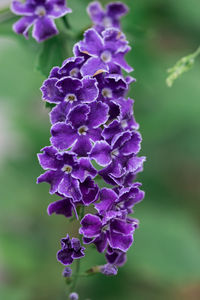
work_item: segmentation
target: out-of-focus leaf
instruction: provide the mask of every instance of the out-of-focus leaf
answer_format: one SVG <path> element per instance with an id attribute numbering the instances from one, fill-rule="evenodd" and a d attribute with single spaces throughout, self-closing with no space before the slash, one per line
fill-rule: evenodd
<path id="1" fill-rule="evenodd" d="M 68 56 L 65 49 L 65 45 L 66 39 L 64 38 L 66 37 L 61 34 L 58 35 L 60 36 L 56 36 L 44 42 L 41 46 L 42 47 L 37 59 L 36 66 L 37 70 L 38 70 L 46 77 L 48 76 L 50 71 L 52 67 L 56 66 L 60 66 L 65 58 Z"/>
<path id="2" fill-rule="evenodd" d="M 166 80 L 167 85 L 170 87 L 173 85 L 174 81 L 184 73 L 188 71 L 193 67 L 195 60 L 196 57 L 200 55 L 200 46 L 195 52 L 187 56 L 183 57 L 179 60 L 176 63 L 173 67 L 167 70 L 169 74 L 169 75 Z"/>
<path id="3" fill-rule="evenodd" d="M 200 280 L 200 248 L 199 233 L 195 223 L 192 218 L 173 207 L 161 206 L 152 204 L 150 208 L 146 202 L 140 210 L 141 218 L 139 217 L 141 222 L 140 227 L 135 235 L 135 244 L 131 249 L 129 255 L 132 255 L 132 259 L 129 259 L 128 267 L 133 268 L 142 274 L 146 274 L 146 276 L 161 282 L 180 283 L 191 282 L 196 280 Z"/>

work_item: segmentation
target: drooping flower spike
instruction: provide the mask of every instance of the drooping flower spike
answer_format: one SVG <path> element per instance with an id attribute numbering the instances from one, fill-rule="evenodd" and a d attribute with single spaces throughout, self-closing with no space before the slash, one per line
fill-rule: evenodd
<path id="1" fill-rule="evenodd" d="M 45 147 L 38 156 L 40 164 L 45 171 L 38 179 L 38 183 L 45 182 L 50 183 L 50 193 L 58 195 L 59 199 L 48 206 L 48 214 L 61 214 L 67 218 L 76 217 L 80 223 L 79 234 L 79 239 L 75 238 L 70 239 L 69 235 L 61 240 L 61 248 L 58 252 L 57 257 L 62 264 L 69 265 L 76 259 L 82 258 L 87 250 L 81 244 L 81 235 L 83 244 L 88 247 L 91 243 L 95 245 L 98 252 L 104 253 L 107 264 L 98 267 L 98 271 L 106 275 L 116 275 L 118 267 L 122 266 L 126 261 L 126 254 L 134 241 L 133 235 L 138 226 L 138 220 L 130 216 L 134 211 L 134 206 L 144 198 L 144 193 L 141 189 L 141 184 L 135 180 L 138 173 L 142 171 L 145 157 L 138 157 L 141 146 L 142 138 L 138 130 L 140 125 L 135 121 L 133 110 L 133 100 L 127 97 L 129 85 L 136 80 L 130 76 L 124 77 L 122 70 L 129 72 L 133 69 L 125 62 L 124 55 L 131 50 L 125 36 L 120 29 L 120 17 L 127 13 L 127 7 L 118 2 L 109 4 L 104 11 L 98 2 L 93 2 L 88 6 L 88 11 L 94 23 L 94 27 L 85 32 L 83 40 L 75 44 L 73 51 L 74 56 L 65 60 L 61 67 L 56 66 L 51 71 L 49 76 L 44 82 L 41 89 L 43 100 L 56 105 L 50 112 L 51 130 L 51 146 Z M 89 206 L 93 208 L 92 213 L 86 213 L 83 209 Z M 109 183 L 109 188 L 104 186 Z"/>
<path id="2" fill-rule="evenodd" d="M 24 3 L 14 0 L 11 5 L 11 9 L 14 14 L 24 16 L 16 22 L 13 26 L 13 30 L 18 34 L 23 34 L 25 38 L 28 38 L 29 29 L 33 26 L 32 36 L 36 39 L 37 42 L 41 42 L 59 33 L 56 27 L 54 19 L 60 18 L 68 13 L 72 13 L 72 10 L 66 6 L 66 0 L 28 0 Z"/>

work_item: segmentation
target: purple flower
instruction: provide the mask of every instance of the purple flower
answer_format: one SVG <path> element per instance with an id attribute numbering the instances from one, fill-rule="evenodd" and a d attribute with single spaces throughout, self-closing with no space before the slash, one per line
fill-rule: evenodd
<path id="1" fill-rule="evenodd" d="M 66 102 L 69 106 L 69 110 L 75 105 L 82 103 L 88 103 L 92 102 L 96 100 L 98 95 L 97 82 L 95 78 L 90 78 L 87 76 L 80 80 L 80 79 L 68 76 L 62 78 L 59 80 L 55 77 L 50 78 L 44 81 L 43 85 L 41 88 L 43 95 L 43 99 L 51 103 L 55 103 Z"/>
<path id="2" fill-rule="evenodd" d="M 116 275 L 117 275 L 117 273 L 118 271 L 116 266 L 115 265 L 107 264 L 102 266 L 101 266 L 100 270 L 102 274 L 109 276 Z"/>
<path id="3" fill-rule="evenodd" d="M 51 141 L 53 146 L 60 150 L 64 150 L 72 147 L 72 151 L 81 156 L 87 156 L 90 151 L 92 147 L 92 142 L 95 142 L 101 140 L 101 130 L 100 126 L 106 122 L 108 118 L 108 106 L 105 104 L 100 102 L 96 102 L 89 105 L 84 104 L 78 105 L 71 109 L 68 115 L 67 122 L 63 122 L 57 123 L 52 127 L 51 132 L 52 136 Z"/>
<path id="4" fill-rule="evenodd" d="M 92 242 L 96 245 L 98 252 L 103 252 L 106 248 L 108 244 L 112 248 L 120 250 L 126 252 L 130 247 L 133 241 L 133 233 L 135 229 L 135 225 L 126 220 L 121 218 L 121 212 L 114 211 L 110 210 L 110 211 L 105 212 L 103 216 L 99 216 L 90 214 L 85 215 L 81 222 L 82 226 L 79 231 L 85 238 L 84 242 L 88 243 Z"/>
<path id="5" fill-rule="evenodd" d="M 108 246 L 107 251 L 105 255 L 106 258 L 109 264 L 114 265 L 120 267 L 124 265 L 127 259 L 126 254 L 127 253 L 119 250 L 117 250 L 112 248 Z"/>
<path id="6" fill-rule="evenodd" d="M 91 75 L 93 76 L 103 72 L 109 72 L 113 73 L 113 69 L 116 69 L 116 66 L 124 69 L 125 71 L 130 72 L 133 70 L 124 60 L 124 55 L 132 49 L 129 47 L 124 35 L 118 29 L 111 28 L 103 31 L 102 36 L 94 29 L 90 29 L 85 32 L 84 36 L 84 40 L 79 42 L 79 47 L 80 51 L 87 54 L 91 56 L 85 63 L 82 67 L 81 71 L 83 75 Z"/>
<path id="7" fill-rule="evenodd" d="M 20 20 L 16 22 L 13 26 L 14 31 L 18 34 L 23 34 L 28 39 L 28 32 L 31 26 L 33 26 L 33 30 L 32 34 L 33 38 L 35 38 L 37 42 L 41 42 L 59 33 L 55 24 L 54 19 L 59 18 L 71 12 L 71 9 L 66 6 L 66 0 L 28 0 L 24 3 L 15 0 L 12 2 L 11 9 L 14 14 L 24 16 Z"/>
<path id="8" fill-rule="evenodd" d="M 96 175 L 96 170 L 92 166 L 88 158 L 83 158 L 77 159 L 76 155 L 72 153 L 68 152 L 59 152 L 53 147 L 46 147 L 42 149 L 43 153 L 38 155 L 39 161 L 44 170 L 48 170 L 43 174 L 38 177 L 37 181 L 38 183 L 45 182 L 49 183 L 51 185 L 50 192 L 51 194 L 58 193 L 67 197 L 73 198 L 73 201 L 80 201 L 82 197 L 80 189 L 80 182 L 82 182 L 90 175 L 93 179 Z"/>
<path id="9" fill-rule="evenodd" d="M 58 261 L 65 265 L 71 265 L 74 259 L 79 259 L 85 256 L 84 252 L 85 248 L 81 246 L 79 239 L 75 238 L 70 239 L 68 234 L 66 237 L 66 238 L 61 239 L 61 245 L 62 249 L 57 252 L 57 257 Z"/>
<path id="10" fill-rule="evenodd" d="M 70 267 L 65 267 L 65 268 L 62 274 L 64 276 L 62 277 L 67 277 L 67 278 L 71 277 L 72 271 Z"/>
<path id="11" fill-rule="evenodd" d="M 120 18 L 125 15 L 128 11 L 128 9 L 126 5 L 120 2 L 113 2 L 107 5 L 105 11 L 103 9 L 100 2 L 95 1 L 91 3 L 90 3 L 87 9 L 87 11 L 89 15 L 95 26 L 95 29 L 100 32 L 106 28 L 113 27 L 121 29 L 120 28 Z"/>
<path id="12" fill-rule="evenodd" d="M 68 217 L 66 218 L 72 217 L 72 212 L 74 211 L 77 216 L 77 214 L 76 209 L 72 198 L 65 198 L 54 202 L 49 205 L 47 211 L 49 215 L 52 215 L 53 213 L 58 214 L 65 215 L 63 216 Z"/>
<path id="13" fill-rule="evenodd" d="M 78 300 L 79 299 L 79 295 L 75 292 L 71 293 L 70 292 L 69 299 L 72 300 Z"/>
<path id="14" fill-rule="evenodd" d="M 137 154 L 139 152 L 140 148 L 141 138 L 140 134 L 136 131 L 127 131 L 118 133 L 116 130 L 116 133 L 113 138 L 110 144 L 105 141 L 97 141 L 94 145 L 91 151 L 90 156 L 93 160 L 94 158 L 98 164 L 103 166 L 107 166 L 112 163 L 115 159 L 120 163 L 124 157 Z"/>

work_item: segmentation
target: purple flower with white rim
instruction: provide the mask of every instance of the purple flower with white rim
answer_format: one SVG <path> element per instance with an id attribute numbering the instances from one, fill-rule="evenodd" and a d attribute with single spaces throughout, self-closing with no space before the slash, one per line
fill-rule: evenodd
<path id="1" fill-rule="evenodd" d="M 24 16 L 20 20 L 16 22 L 13 26 L 14 31 L 18 34 L 23 34 L 28 39 L 28 32 L 31 26 L 33 26 L 33 30 L 32 34 L 33 38 L 35 38 L 37 42 L 41 42 L 59 33 L 55 24 L 54 19 L 59 18 L 67 14 L 72 12 L 72 10 L 66 6 L 66 0 L 28 0 L 24 3 L 14 0 L 11 5 L 11 9 L 14 14 Z"/>
<path id="2" fill-rule="evenodd" d="M 109 211 L 102 217 L 95 215 L 89 214 L 85 215 L 81 222 L 81 227 L 78 232 L 83 235 L 85 239 L 82 241 L 89 243 L 93 243 L 96 245 L 98 252 L 103 252 L 109 244 L 111 248 L 120 250 L 125 252 L 129 249 L 133 242 L 133 233 L 136 227 L 132 224 L 128 222 L 124 219 L 120 218 L 121 213 L 114 211 Z"/>
<path id="3" fill-rule="evenodd" d="M 97 141 L 94 145 L 92 149 L 90 154 L 90 158 L 94 159 L 99 165 L 103 166 L 107 166 L 111 163 L 116 159 L 120 162 L 120 160 L 127 156 L 134 155 L 135 155 L 140 151 L 141 135 L 136 131 L 126 131 L 124 132 L 116 133 L 113 137 L 110 144 L 105 141 Z"/>
<path id="4" fill-rule="evenodd" d="M 107 105 L 101 102 L 95 102 L 88 105 L 84 104 L 78 105 L 73 108 L 68 114 L 67 123 L 57 123 L 52 127 L 51 132 L 52 135 L 51 142 L 53 146 L 60 150 L 65 150 L 72 147 L 72 151 L 81 156 L 87 156 L 90 151 L 92 147 L 92 142 L 101 140 L 101 135 L 102 129 L 99 127 L 106 122 L 108 118 L 108 111 L 109 109 Z"/>
<path id="5" fill-rule="evenodd" d="M 103 73 L 98 75 L 97 74 L 96 78 L 98 82 L 99 93 L 98 100 L 104 100 L 117 99 L 120 97 L 124 96 L 125 94 L 128 90 L 128 85 L 125 79 L 121 75 L 117 74 L 111 74 L 107 75 L 106 73 Z"/>
<path id="6" fill-rule="evenodd" d="M 82 77 L 80 71 L 81 66 L 82 66 L 85 61 L 84 57 L 82 56 L 79 56 L 75 57 L 71 57 L 67 59 L 63 62 L 61 67 L 53 67 L 50 73 L 49 78 L 55 78 L 60 79 L 67 76 L 70 76 L 74 78 L 78 78 L 81 79 Z"/>
<path id="7" fill-rule="evenodd" d="M 116 266 L 115 265 L 107 264 L 100 267 L 100 272 L 103 274 L 108 276 L 117 275 L 117 273 L 118 271 Z"/>
<path id="8" fill-rule="evenodd" d="M 113 68 L 119 67 L 123 69 L 128 72 L 131 72 L 133 69 L 128 65 L 124 59 L 124 55 L 131 49 L 126 40 L 125 35 L 121 33 L 118 29 L 111 28 L 106 30 L 102 32 L 102 36 L 94 29 L 90 29 L 85 32 L 84 36 L 84 40 L 79 42 L 79 47 L 80 51 L 87 54 L 91 56 L 85 63 L 82 67 L 81 71 L 84 76 L 87 75 L 95 76 L 103 72 L 112 72 Z"/>
<path id="9" fill-rule="evenodd" d="M 128 156 L 114 159 L 107 167 L 99 171 L 98 174 L 104 179 L 106 183 L 113 185 L 117 185 L 126 187 L 131 185 L 137 174 L 143 170 L 143 164 L 147 158 L 143 157 L 139 157 L 130 155 Z"/>
<path id="10" fill-rule="evenodd" d="M 72 198 L 63 198 L 65 199 L 58 200 L 49 204 L 48 208 L 47 209 L 48 214 L 51 215 L 54 213 L 63 215 L 68 218 L 72 217 L 74 211 L 75 214 L 77 218 L 77 215 L 76 208 Z"/>
<path id="11" fill-rule="evenodd" d="M 88 176 L 95 177 L 97 172 L 92 166 L 88 158 L 82 158 L 78 159 L 74 153 L 67 152 L 58 152 L 53 146 L 42 148 L 43 153 L 39 154 L 38 153 L 38 157 L 40 164 L 44 170 L 48 170 L 44 174 L 40 175 L 37 180 L 37 183 L 46 182 L 51 185 L 50 192 L 51 194 L 58 193 L 67 197 L 72 197 L 74 202 L 80 201 L 82 197 L 80 189 L 80 182 L 84 182 L 84 181 Z"/>
<path id="12" fill-rule="evenodd" d="M 45 80 L 41 88 L 43 95 L 43 100 L 52 103 L 60 103 L 65 101 L 71 105 L 70 107 L 82 103 L 89 103 L 94 101 L 98 98 L 98 93 L 97 82 L 95 78 L 91 78 L 87 76 L 80 80 L 80 79 L 68 76 L 63 78 L 59 80 L 55 77 Z"/>
<path id="13" fill-rule="evenodd" d="M 120 19 L 122 16 L 126 15 L 128 11 L 128 7 L 124 4 L 120 2 L 114 2 L 110 3 L 106 6 L 105 11 L 102 7 L 100 2 L 96 1 L 89 3 L 87 10 L 88 13 L 95 26 L 95 29 L 100 32 L 106 28 L 113 27 L 121 29 L 120 28 Z"/>
<path id="14" fill-rule="evenodd" d="M 108 246 L 105 256 L 109 264 L 114 265 L 119 267 L 123 266 L 126 262 L 127 258 L 126 256 L 126 252 L 122 252 L 124 251 L 114 249 L 109 246 Z"/>
<path id="15" fill-rule="evenodd" d="M 97 201 L 99 196 L 99 188 L 97 184 L 88 176 L 85 180 L 84 182 L 80 183 L 80 188 L 82 196 L 81 202 L 83 205 L 88 206 L 93 203 Z"/>
<path id="16" fill-rule="evenodd" d="M 74 259 L 79 259 L 85 256 L 84 252 L 85 248 L 81 246 L 79 239 L 75 238 L 70 239 L 68 234 L 66 237 L 66 238 L 61 239 L 61 245 L 62 249 L 57 252 L 57 257 L 58 261 L 62 263 L 64 265 L 71 265 Z"/>

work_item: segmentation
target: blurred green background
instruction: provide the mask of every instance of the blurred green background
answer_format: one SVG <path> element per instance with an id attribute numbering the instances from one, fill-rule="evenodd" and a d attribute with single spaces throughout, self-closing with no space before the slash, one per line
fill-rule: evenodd
<path id="1" fill-rule="evenodd" d="M 145 200 L 135 208 L 135 217 L 140 219 L 140 226 L 135 235 L 135 243 L 129 252 L 127 265 L 120 269 L 117 277 L 106 277 L 99 275 L 79 280 L 78 289 L 80 299 L 101 300 L 125 300 L 189 299 L 193 300 L 200 299 L 200 203 L 199 198 L 200 158 L 199 154 L 200 144 L 200 59 L 196 61 L 194 68 L 177 80 L 172 88 L 166 87 L 166 69 L 172 66 L 179 58 L 196 50 L 200 43 L 200 0 L 127 0 L 130 10 L 129 15 L 123 19 L 123 29 L 133 47 L 126 60 L 136 69 L 133 74 L 138 80 L 132 85 L 130 96 L 135 99 L 135 116 L 140 125 L 140 130 L 143 136 L 143 144 L 141 154 L 147 156 L 144 172 L 139 175 L 139 179 L 143 184 L 143 188 L 146 192 Z M 13 19 L 0 25 L 0 182 L 1 201 L 0 216 L 0 300 L 67 300 L 67 289 L 61 275 L 63 268 L 56 260 L 56 253 L 60 246 L 58 240 L 75 227 L 62 216 L 47 216 L 46 206 L 55 199 L 48 194 L 48 186 L 44 184 L 36 185 L 36 178 L 42 171 L 38 163 L 36 155 L 42 147 L 49 144 L 49 128 L 48 111 L 41 100 L 40 86 L 45 78 L 35 67 L 38 62 L 43 63 L 43 68 L 48 68 L 53 61 L 61 59 L 54 48 L 52 52 L 38 57 L 42 50 L 43 45 L 37 45 L 31 38 L 28 42 L 22 37 L 17 37 L 11 30 Z M 68 0 L 68 4 L 74 11 L 69 17 L 69 22 L 74 30 L 78 32 L 91 25 L 85 10 L 88 0 Z M 83 268 L 88 268 L 96 264 L 104 264 L 104 256 L 97 254 L 95 250 L 89 250 L 83 262 Z M 69 39 L 66 50 L 64 47 L 64 58 L 69 56 L 73 41 Z M 45 46 L 53 47 L 51 42 Z"/>

